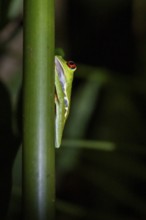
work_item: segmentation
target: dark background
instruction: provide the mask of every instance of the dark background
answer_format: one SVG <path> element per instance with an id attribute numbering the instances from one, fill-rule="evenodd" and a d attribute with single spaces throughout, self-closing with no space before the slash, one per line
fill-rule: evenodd
<path id="1" fill-rule="evenodd" d="M 146 113 L 146 7 L 145 0 L 76 0 L 63 1 L 57 0 L 56 5 L 56 47 L 58 52 L 60 47 L 65 52 L 65 58 L 74 60 L 77 64 L 78 68 L 75 74 L 72 96 L 71 112 L 65 129 L 63 146 L 56 153 L 56 173 L 57 219 L 84 220 L 88 219 L 113 220 L 144 220 L 146 216 L 146 161 L 145 157 L 146 153 Z M 22 1 L 2 0 L 0 4 L 0 100 L 0 205 L 0 219 L 20 219 L 21 183 L 21 105 L 22 58 L 23 26 Z M 82 141 L 78 144 L 73 140 Z"/>

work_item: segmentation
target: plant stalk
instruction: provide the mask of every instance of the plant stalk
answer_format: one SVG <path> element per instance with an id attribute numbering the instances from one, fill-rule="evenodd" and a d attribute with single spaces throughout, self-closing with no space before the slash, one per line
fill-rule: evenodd
<path id="1" fill-rule="evenodd" d="M 24 67 L 23 90 L 23 165 L 23 204 L 22 202 L 23 216 L 24 220 L 54 220 L 55 188 L 55 162 L 54 119 L 54 0 L 24 0 Z"/>

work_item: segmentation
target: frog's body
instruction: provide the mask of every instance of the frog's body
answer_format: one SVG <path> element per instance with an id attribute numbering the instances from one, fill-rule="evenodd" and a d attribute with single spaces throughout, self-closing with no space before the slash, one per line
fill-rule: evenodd
<path id="1" fill-rule="evenodd" d="M 56 112 L 55 127 L 56 137 L 55 144 L 56 148 L 59 148 L 61 144 L 62 136 L 65 123 L 69 113 L 70 105 L 71 94 L 73 77 L 74 77 L 74 71 L 76 70 L 76 66 L 74 62 L 72 61 L 67 62 L 60 56 L 55 56 L 55 100 Z"/>

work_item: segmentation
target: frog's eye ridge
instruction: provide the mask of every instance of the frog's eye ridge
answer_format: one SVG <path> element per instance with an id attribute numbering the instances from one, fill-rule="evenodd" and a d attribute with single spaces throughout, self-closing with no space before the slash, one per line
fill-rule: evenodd
<path id="1" fill-rule="evenodd" d="M 69 68 L 73 70 L 77 68 L 76 63 L 75 65 L 74 61 L 68 61 L 67 64 Z"/>

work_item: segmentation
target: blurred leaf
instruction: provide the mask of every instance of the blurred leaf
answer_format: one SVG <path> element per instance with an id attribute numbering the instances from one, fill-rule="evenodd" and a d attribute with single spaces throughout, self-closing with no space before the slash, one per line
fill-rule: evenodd
<path id="1" fill-rule="evenodd" d="M 64 147 L 85 148 L 93 150 L 93 149 L 97 150 L 108 151 L 112 151 L 116 149 L 116 147 L 114 143 L 103 141 L 97 141 L 81 140 L 68 140 L 64 139 L 62 144 Z"/>
<path id="2" fill-rule="evenodd" d="M 59 55 L 63 57 L 65 56 L 65 53 L 63 49 L 61 48 L 55 48 L 55 55 Z"/>
<path id="3" fill-rule="evenodd" d="M 11 0 L 10 7 L 9 8 L 8 15 L 9 19 L 15 18 L 22 13 L 23 1 L 21 0 Z"/>

